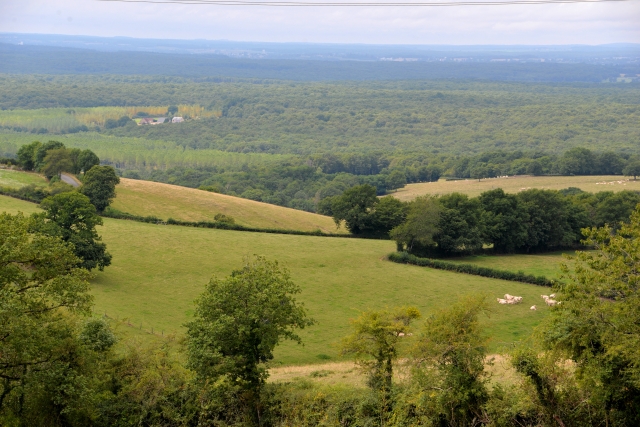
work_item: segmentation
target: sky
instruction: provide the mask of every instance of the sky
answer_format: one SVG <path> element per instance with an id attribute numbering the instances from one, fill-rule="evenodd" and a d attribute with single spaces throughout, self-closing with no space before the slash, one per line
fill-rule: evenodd
<path id="1" fill-rule="evenodd" d="M 441 7 L 434 8 L 402 7 L 380 8 L 365 7 L 315 8 L 288 8 L 106 2 L 94 0 L 0 0 L 0 32 L 107 36 L 125 36 L 142 38 L 227 40 L 240 41 L 393 44 L 446 44 L 457 45 L 512 44 L 546 45 L 575 44 L 640 43 L 640 0 L 600 3 L 495 6 Z"/>

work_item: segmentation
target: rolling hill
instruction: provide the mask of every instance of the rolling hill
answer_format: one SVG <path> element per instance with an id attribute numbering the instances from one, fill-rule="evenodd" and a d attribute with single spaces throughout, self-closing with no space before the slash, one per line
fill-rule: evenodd
<path id="1" fill-rule="evenodd" d="M 116 190 L 117 196 L 112 206 L 116 209 L 129 213 L 142 216 L 152 215 L 164 219 L 172 218 L 187 221 L 213 221 L 216 214 L 220 213 L 233 217 L 237 223 L 242 225 L 261 228 L 284 229 L 311 231 L 321 230 L 326 233 L 346 233 L 345 228 L 336 229 L 336 225 L 330 217 L 236 197 L 168 184 L 122 178 Z"/>

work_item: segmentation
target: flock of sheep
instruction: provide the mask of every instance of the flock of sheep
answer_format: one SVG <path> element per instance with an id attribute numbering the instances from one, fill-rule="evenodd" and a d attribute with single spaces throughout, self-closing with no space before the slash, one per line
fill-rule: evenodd
<path id="1" fill-rule="evenodd" d="M 518 304 L 522 302 L 523 298 L 520 296 L 514 296 L 509 294 L 505 294 L 503 298 L 497 298 L 498 304 Z M 555 293 L 550 295 L 540 295 L 548 306 L 554 306 L 561 303 L 552 298 L 555 298 Z M 537 305 L 530 306 L 530 310 L 537 310 Z"/>

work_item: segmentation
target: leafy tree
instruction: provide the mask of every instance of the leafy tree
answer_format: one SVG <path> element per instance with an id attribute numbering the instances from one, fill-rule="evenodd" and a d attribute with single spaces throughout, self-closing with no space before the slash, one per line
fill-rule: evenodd
<path id="1" fill-rule="evenodd" d="M 35 166 L 35 156 L 37 151 L 41 145 L 40 141 L 35 141 L 31 143 L 24 145 L 18 150 L 17 154 L 18 162 L 22 169 L 29 171 L 34 170 Z"/>
<path id="2" fill-rule="evenodd" d="M 479 198 L 483 210 L 484 236 L 484 241 L 493 244 L 496 251 L 505 253 L 512 252 L 519 248 L 526 242 L 527 234 L 526 224 L 528 220 L 527 213 L 523 206 L 519 204 L 518 199 L 515 195 L 507 194 L 501 189 L 496 189 L 482 193 Z"/>
<path id="3" fill-rule="evenodd" d="M 49 141 L 41 145 L 40 144 L 35 152 L 34 159 L 34 170 L 40 171 L 45 164 L 45 158 L 50 150 L 64 149 L 65 147 L 63 143 L 56 141 Z"/>
<path id="4" fill-rule="evenodd" d="M 547 352 L 553 352 L 555 364 L 567 358 L 573 361 L 579 386 L 588 393 L 587 406 L 604 412 L 604 423 L 608 425 L 636 425 L 640 423 L 640 415 L 637 410 L 640 405 L 640 354 L 637 349 L 640 338 L 640 281 L 637 273 L 640 266 L 640 207 L 632 213 L 630 223 L 622 225 L 616 234 L 609 226 L 589 230 L 585 243 L 596 248 L 596 251 L 578 252 L 572 262 L 564 265 L 563 269 L 567 280 L 557 284 L 558 297 L 562 304 L 556 307 L 537 337 Z M 538 375 L 537 370 L 533 369 L 529 376 Z M 556 389 L 555 393 L 561 396 L 562 391 Z"/>
<path id="5" fill-rule="evenodd" d="M 590 175 L 596 173 L 597 165 L 596 159 L 592 152 L 588 149 L 580 147 L 576 147 L 565 152 L 560 160 L 560 173 L 567 175 Z"/>
<path id="6" fill-rule="evenodd" d="M 111 202 L 115 195 L 115 187 L 120 181 L 120 180 L 112 166 L 93 166 L 84 176 L 83 185 L 80 190 L 82 194 L 86 195 L 99 212 L 102 212 Z"/>
<path id="7" fill-rule="evenodd" d="M 486 339 L 479 322 L 479 316 L 487 311 L 486 300 L 480 297 L 468 297 L 427 318 L 424 328 L 418 338 L 414 353 L 415 367 L 413 371 L 413 385 L 407 390 L 415 419 L 422 421 L 422 425 L 468 426 L 487 423 L 483 408 L 489 397 L 486 374 L 484 370 L 485 360 L 487 354 Z M 396 416 L 401 420 L 407 406 L 401 405 Z"/>
<path id="8" fill-rule="evenodd" d="M 73 172 L 74 164 L 71 158 L 69 150 L 63 148 L 58 149 L 53 149 L 48 151 L 44 159 L 44 164 L 41 168 L 41 172 L 49 179 L 60 174 L 62 172 Z"/>
<path id="9" fill-rule="evenodd" d="M 477 198 L 470 199 L 467 195 L 456 193 L 452 193 L 447 195 L 441 196 L 438 200 L 442 207 L 437 227 L 438 231 L 432 238 L 437 245 L 438 252 L 444 255 L 455 255 L 473 252 L 482 248 L 482 212 L 480 208 L 480 204 Z"/>
<path id="10" fill-rule="evenodd" d="M 388 189 L 392 190 L 396 190 L 405 186 L 406 184 L 406 178 L 405 174 L 400 171 L 396 169 L 391 172 L 387 177 L 386 181 Z"/>
<path id="11" fill-rule="evenodd" d="M 595 195 L 597 202 L 595 205 L 594 225 L 601 226 L 607 224 L 616 229 L 621 222 L 628 222 L 631 215 L 640 201 L 640 194 L 628 190 L 615 193 L 611 192 L 600 192 Z"/>
<path id="12" fill-rule="evenodd" d="M 363 234 L 375 232 L 374 217 L 374 209 L 378 201 L 376 194 L 376 188 L 370 185 L 365 184 L 360 186 L 353 187 L 345 191 L 342 195 L 335 198 L 332 203 L 333 220 L 339 228 L 342 221 L 344 221 L 347 228 L 352 234 Z"/>
<path id="13" fill-rule="evenodd" d="M 106 245 L 100 242 L 101 238 L 97 233 L 95 227 L 102 224 L 102 218 L 97 215 L 95 207 L 86 196 L 76 192 L 64 192 L 43 200 L 41 206 L 45 211 L 41 216 L 50 221 L 41 231 L 51 235 L 61 237 L 63 241 L 73 244 L 76 256 L 82 260 L 80 265 L 87 270 L 97 268 L 101 271 L 111 264 L 112 257 L 106 250 Z"/>
<path id="14" fill-rule="evenodd" d="M 598 168 L 598 173 L 606 175 L 614 175 L 619 174 L 623 172 L 624 165 L 624 161 L 621 156 L 614 152 L 607 151 L 600 154 L 597 158 Z"/>
<path id="15" fill-rule="evenodd" d="M 436 198 L 426 196 L 422 196 L 409 203 L 407 214 L 406 221 L 393 229 L 390 233 L 391 238 L 396 241 L 399 250 L 405 249 L 409 252 L 417 252 L 432 249 L 435 244 L 434 237 L 438 231 L 438 226 L 442 209 Z"/>
<path id="16" fill-rule="evenodd" d="M 381 405 L 382 413 L 388 412 L 391 408 L 391 397 L 393 373 L 393 365 L 398 356 L 400 341 L 408 339 L 411 330 L 410 323 L 421 317 L 418 309 L 414 307 L 400 307 L 392 310 L 370 311 L 362 312 L 358 318 L 352 320 L 353 333 L 342 340 L 340 352 L 344 355 L 354 355 L 357 363 L 368 376 L 368 385 L 378 393 Z"/>
<path id="17" fill-rule="evenodd" d="M 526 212 L 525 218 L 529 219 L 526 225 L 527 236 L 523 245 L 529 250 L 547 250 L 562 247 L 567 247 L 578 242 L 581 235 L 580 229 L 587 226 L 586 217 L 579 209 L 575 209 L 569 200 L 562 196 L 557 191 L 536 189 L 531 189 L 518 193 L 517 197 Z"/>
<path id="18" fill-rule="evenodd" d="M 635 181 L 636 180 L 638 175 L 640 175 L 640 161 L 633 161 L 626 165 L 622 173 L 626 176 L 633 176 Z"/>
<path id="19" fill-rule="evenodd" d="M 170 105 L 172 106 L 169 106 L 167 111 L 168 115 L 172 116 L 176 114 L 178 112 L 179 108 L 176 106 L 174 105 Z"/>
<path id="20" fill-rule="evenodd" d="M 83 380 L 78 372 L 73 373 L 78 350 L 75 339 L 75 329 L 70 316 L 74 314 L 89 314 L 92 301 L 89 291 L 89 273 L 79 267 L 80 260 L 74 255 L 72 246 L 54 237 L 31 232 L 38 218 L 26 218 L 21 214 L 14 216 L 2 213 L 0 219 L 0 423 L 7 425 L 2 417 L 13 415 L 20 425 L 46 425 L 54 419 L 69 426 L 68 417 L 79 407 L 73 407 L 72 400 L 81 399 L 84 391 Z M 45 416 L 50 420 L 43 424 Z"/>
<path id="21" fill-rule="evenodd" d="M 76 167 L 75 173 L 88 172 L 93 166 L 97 166 L 100 164 L 100 160 L 96 154 L 92 151 L 88 149 L 81 151 L 77 158 Z"/>
<path id="22" fill-rule="evenodd" d="M 197 301 L 194 320 L 187 324 L 188 348 L 188 366 L 193 369 L 201 382 L 214 382 L 224 378 L 250 393 L 250 400 L 255 404 L 268 374 L 265 364 L 273 359 L 273 350 L 284 339 L 302 342 L 295 330 L 305 328 L 313 323 L 307 316 L 302 304 L 298 303 L 293 295 L 300 293 L 300 288 L 292 282 L 288 271 L 276 263 L 257 256 L 247 260 L 241 270 L 236 270 L 226 279 L 213 278 Z M 255 407 L 256 415 L 259 416 L 259 409 Z"/>
<path id="23" fill-rule="evenodd" d="M 403 223 L 406 217 L 406 204 L 391 196 L 387 196 L 379 199 L 379 200 L 375 207 L 374 218 L 374 226 L 377 232 L 377 233 L 387 235 L 390 231 L 392 229 Z"/>

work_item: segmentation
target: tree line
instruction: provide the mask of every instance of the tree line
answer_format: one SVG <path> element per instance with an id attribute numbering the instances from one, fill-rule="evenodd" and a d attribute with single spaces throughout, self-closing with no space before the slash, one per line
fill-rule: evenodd
<path id="1" fill-rule="evenodd" d="M 321 385 L 302 380 L 277 383 L 267 382 L 274 349 L 284 340 L 302 341 L 297 332 L 316 323 L 297 298 L 301 291 L 283 266 L 259 256 L 248 258 L 226 278 L 213 277 L 197 300 L 193 319 L 186 324 L 184 354 L 177 354 L 165 345 L 124 344 L 106 320 L 90 316 L 89 274 L 68 241 L 41 232 L 43 217 L 0 214 L 0 319 L 0 421 L 7 426 L 270 426 L 389 426 L 428 425 L 449 426 L 626 426 L 639 424 L 640 395 L 637 341 L 640 337 L 640 312 L 636 274 L 640 252 L 640 208 L 617 231 L 607 227 L 589 229 L 586 242 L 596 250 L 576 253 L 573 268 L 563 267 L 568 280 L 553 288 L 559 301 L 534 334 L 517 343 L 504 356 L 513 376 L 510 382 L 492 382 L 486 367 L 492 364 L 482 319 L 492 311 L 483 295 L 469 295 L 425 315 L 413 306 L 366 310 L 351 321 L 351 333 L 338 343 L 342 355 L 353 360 L 366 379 L 367 388 Z"/>
<path id="2" fill-rule="evenodd" d="M 508 195 L 501 189 L 487 191 L 476 197 L 455 193 L 439 196 L 422 196 L 410 202 L 402 202 L 390 196 L 378 198 L 374 187 L 367 184 L 347 189 L 342 195 L 328 198 L 322 208 L 333 216 L 337 226 L 344 224 L 352 234 L 388 236 L 397 242 L 398 250 L 420 256 L 437 257 L 459 256 L 480 252 L 487 246 L 497 253 L 532 252 L 542 252 L 577 246 L 581 241 L 583 228 L 609 226 L 618 227 L 621 222 L 626 222 L 640 200 L 640 194 L 632 191 L 588 193 L 574 187 L 559 191 L 553 190 L 531 189 Z"/>

